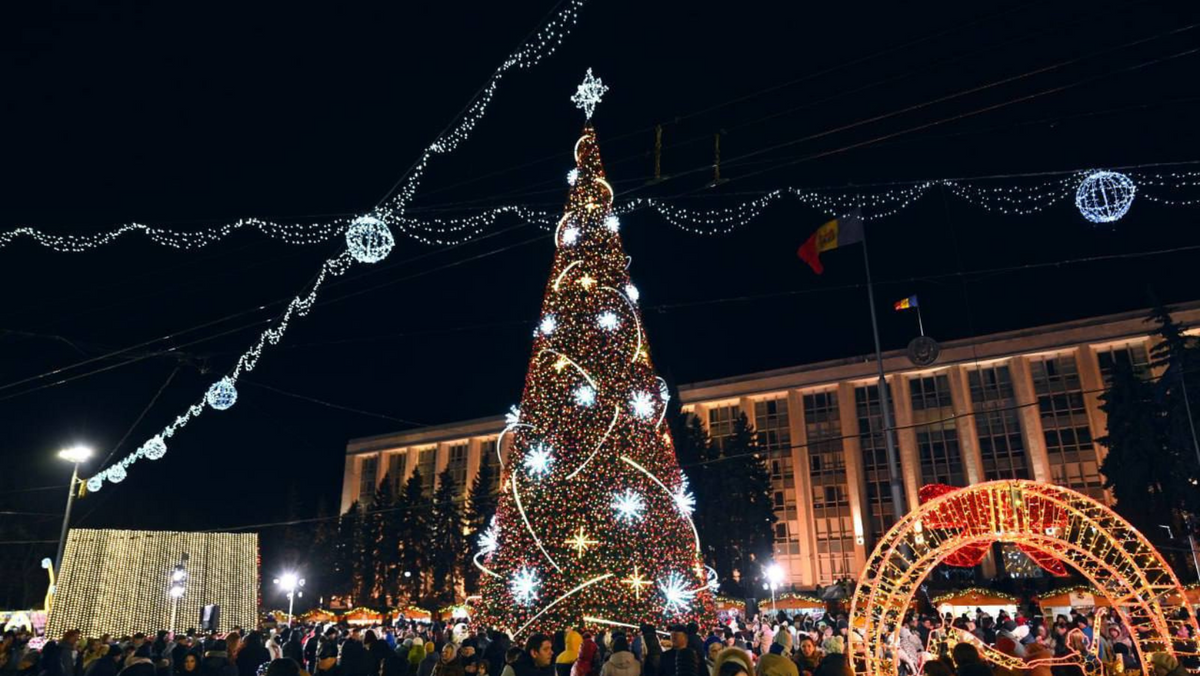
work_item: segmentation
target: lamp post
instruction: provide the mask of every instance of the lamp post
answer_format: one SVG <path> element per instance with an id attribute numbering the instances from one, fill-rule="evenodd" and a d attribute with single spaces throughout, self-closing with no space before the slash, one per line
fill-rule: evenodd
<path id="1" fill-rule="evenodd" d="M 174 566 L 170 575 L 170 581 L 169 594 L 172 600 L 171 616 L 168 630 L 174 635 L 175 624 L 177 616 L 177 608 L 179 599 L 183 597 L 186 592 L 186 582 L 188 575 L 186 567 L 186 563 L 188 559 L 188 555 L 185 551 L 181 557 L 180 563 Z"/>
<path id="2" fill-rule="evenodd" d="M 778 563 L 771 563 L 766 569 L 766 575 L 771 592 L 772 612 L 773 617 L 777 613 L 776 606 L 776 590 L 784 578 L 784 571 Z"/>
<path id="3" fill-rule="evenodd" d="M 57 552 L 54 564 L 55 575 L 60 572 L 69 526 L 69 521 L 77 486 L 80 482 L 78 476 L 79 465 L 91 457 L 92 453 L 90 448 L 80 445 L 58 451 L 58 456 L 63 459 L 73 464 L 73 473 L 68 488 L 68 497 L 60 534 Z"/>
<path id="4" fill-rule="evenodd" d="M 288 625 L 292 625 L 293 619 L 294 600 L 297 596 L 302 597 L 302 592 L 298 589 L 304 586 L 306 581 L 293 572 L 283 574 L 281 577 L 274 579 L 274 583 L 284 591 L 289 602 L 288 613 Z"/>

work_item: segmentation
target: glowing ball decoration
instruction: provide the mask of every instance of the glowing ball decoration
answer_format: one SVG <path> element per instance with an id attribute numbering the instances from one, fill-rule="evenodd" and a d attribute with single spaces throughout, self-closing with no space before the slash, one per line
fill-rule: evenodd
<path id="1" fill-rule="evenodd" d="M 114 464 L 107 470 L 106 475 L 109 480 L 113 483 L 119 483 L 127 477 L 127 472 L 123 464 Z"/>
<path id="2" fill-rule="evenodd" d="M 1084 178 L 1076 191 L 1075 204 L 1082 215 L 1092 223 L 1109 223 L 1117 221 L 1127 213 L 1135 197 L 1136 186 L 1132 180 L 1123 173 L 1103 170 L 1093 172 Z"/>
<path id="3" fill-rule="evenodd" d="M 100 491 L 103 487 L 103 478 L 100 476 L 93 476 L 87 480 L 86 484 L 88 492 L 94 493 Z"/>
<path id="4" fill-rule="evenodd" d="M 160 459 L 166 453 L 167 449 L 166 445 L 161 436 L 156 435 L 145 443 L 142 447 L 142 453 L 147 459 L 154 460 Z"/>
<path id="5" fill-rule="evenodd" d="M 228 377 L 224 377 L 212 385 L 206 393 L 206 401 L 214 410 L 226 410 L 232 407 L 236 403 L 237 397 L 237 391 L 232 380 Z"/>
<path id="6" fill-rule="evenodd" d="M 387 257 L 394 245 L 395 241 L 389 227 L 381 220 L 372 216 L 362 216 L 355 219 L 347 230 L 345 236 L 348 249 L 352 257 L 360 263 L 376 263 Z"/>

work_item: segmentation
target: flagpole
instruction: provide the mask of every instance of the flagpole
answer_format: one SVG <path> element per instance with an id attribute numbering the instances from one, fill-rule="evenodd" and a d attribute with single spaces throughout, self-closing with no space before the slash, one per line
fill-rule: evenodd
<path id="1" fill-rule="evenodd" d="M 917 306 L 918 316 L 919 332 L 922 337 L 925 335 L 921 313 L 919 300 Z"/>
<path id="2" fill-rule="evenodd" d="M 894 430 L 890 408 L 890 398 L 887 387 L 879 335 L 867 245 L 865 222 L 863 229 L 862 248 L 866 273 L 868 296 L 878 374 L 878 387 L 882 412 L 890 488 L 895 514 L 895 520 L 899 521 L 907 512 L 906 501 L 900 474 L 896 445 L 894 439 Z"/>

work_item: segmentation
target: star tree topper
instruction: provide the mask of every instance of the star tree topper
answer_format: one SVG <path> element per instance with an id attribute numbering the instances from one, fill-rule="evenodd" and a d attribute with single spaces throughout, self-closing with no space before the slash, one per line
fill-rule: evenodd
<path id="1" fill-rule="evenodd" d="M 608 91 L 608 87 L 603 84 L 601 79 L 594 77 L 589 67 L 582 83 L 578 87 L 576 92 L 571 98 L 578 108 L 582 108 L 588 120 L 592 117 L 595 107 L 600 101 L 604 93 Z"/>

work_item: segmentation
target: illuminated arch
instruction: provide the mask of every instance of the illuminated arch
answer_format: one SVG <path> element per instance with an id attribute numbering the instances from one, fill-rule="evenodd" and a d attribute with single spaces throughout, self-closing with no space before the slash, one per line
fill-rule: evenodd
<path id="1" fill-rule="evenodd" d="M 1112 602 L 1113 609 L 1129 628 L 1142 663 L 1150 652 L 1164 650 L 1181 657 L 1192 654 L 1173 644 L 1171 638 L 1185 624 L 1195 637 L 1198 627 L 1190 612 L 1179 617 L 1187 598 L 1175 574 L 1145 537 L 1112 510 L 1082 494 L 1059 486 L 1029 481 L 996 481 L 980 484 L 938 497 L 910 512 L 884 535 L 864 566 L 851 606 L 851 625 L 861 636 L 855 651 L 862 662 L 853 668 L 872 676 L 896 676 L 897 666 L 886 653 L 920 583 L 942 560 L 963 546 L 995 542 L 1018 543 L 1059 558 L 1075 568 Z"/>

